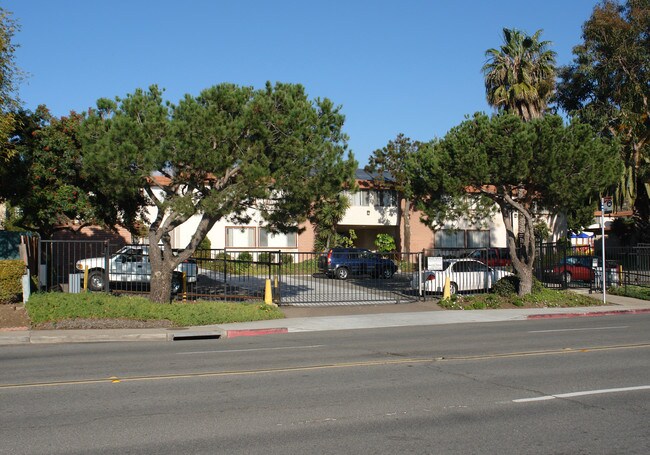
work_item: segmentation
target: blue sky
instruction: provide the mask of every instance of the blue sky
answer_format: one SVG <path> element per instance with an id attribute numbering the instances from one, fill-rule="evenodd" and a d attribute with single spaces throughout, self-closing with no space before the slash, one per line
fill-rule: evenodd
<path id="1" fill-rule="evenodd" d="M 2 6 L 12 12 L 23 29 L 15 36 L 17 65 L 31 75 L 21 86 L 19 95 L 29 109 L 45 103 L 55 115 L 65 115 L 71 110 L 84 111 L 101 97 L 122 96 L 155 83 L 166 89 L 166 98 L 175 103 L 186 93 L 197 95 L 202 89 L 223 82 L 262 87 L 267 80 L 304 84 L 310 97 L 328 97 L 341 106 L 346 117 L 345 130 L 350 137 L 349 144 L 362 167 L 370 154 L 400 133 L 422 141 L 442 136 L 468 114 L 478 111 L 491 112 L 485 101 L 482 71 L 485 49 L 500 46 L 502 27 L 517 28 L 531 33 L 543 28 L 542 38 L 552 41 L 559 65 L 572 61 L 571 48 L 581 41 L 581 28 L 598 2 L 594 0 L 428 0 L 365 0 L 329 1 L 243 0 L 237 1 L 179 0 L 3 0 Z"/>

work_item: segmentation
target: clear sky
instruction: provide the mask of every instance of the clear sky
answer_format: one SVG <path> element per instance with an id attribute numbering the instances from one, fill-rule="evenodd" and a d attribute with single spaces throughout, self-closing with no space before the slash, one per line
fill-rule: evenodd
<path id="1" fill-rule="evenodd" d="M 166 98 L 175 103 L 186 93 L 196 95 L 203 89 L 222 82 L 263 87 L 267 80 L 304 84 L 310 97 L 327 97 L 342 106 L 350 147 L 362 167 L 370 154 L 400 133 L 421 141 L 443 136 L 469 113 L 490 110 L 485 101 L 482 71 L 485 49 L 501 46 L 501 28 L 516 28 L 531 33 L 543 28 L 542 39 L 552 41 L 559 65 L 571 63 L 571 48 L 581 41 L 581 28 L 598 2 L 594 0 L 325 0 L 247 0 L 231 1 L 209 0 L 2 0 L 1 5 L 12 13 L 23 29 L 15 35 L 17 65 L 30 74 L 18 93 L 28 109 L 43 103 L 56 115 L 66 115 L 70 110 L 85 111 L 101 97 L 118 97 L 155 83 L 166 90 Z"/>

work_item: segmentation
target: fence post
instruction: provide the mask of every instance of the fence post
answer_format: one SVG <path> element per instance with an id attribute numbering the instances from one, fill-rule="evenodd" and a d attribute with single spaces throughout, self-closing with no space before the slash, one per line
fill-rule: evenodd
<path id="1" fill-rule="evenodd" d="M 226 283 L 227 271 L 227 255 L 226 248 L 223 249 L 223 254 L 224 268 L 223 266 L 224 274 L 224 284 Z M 225 287 L 224 288 L 225 290 Z"/>
<path id="2" fill-rule="evenodd" d="M 110 244 L 108 240 L 104 242 L 104 276 L 105 274 L 104 281 L 104 292 L 109 293 L 110 291 L 109 273 L 110 251 Z"/>
<path id="3" fill-rule="evenodd" d="M 424 252 L 425 250 L 423 248 L 422 252 L 418 253 L 418 277 L 417 281 L 418 289 L 418 294 L 422 299 L 424 296 L 424 300 L 426 300 L 426 293 L 423 292 L 422 279 L 423 272 L 422 268 L 424 257 Z"/>

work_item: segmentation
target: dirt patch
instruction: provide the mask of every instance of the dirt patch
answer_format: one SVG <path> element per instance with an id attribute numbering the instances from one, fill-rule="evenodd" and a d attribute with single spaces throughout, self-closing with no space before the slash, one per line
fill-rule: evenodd
<path id="1" fill-rule="evenodd" d="M 0 330 L 4 330 L 22 328 L 30 328 L 30 321 L 24 306 L 23 304 L 0 304 Z"/>
<path id="2" fill-rule="evenodd" d="M 173 322 L 166 320 L 151 320 L 145 321 L 121 319 L 88 319 L 76 318 L 78 319 L 65 320 L 54 323 L 50 322 L 35 325 L 34 329 L 44 330 L 65 329 L 129 329 L 152 328 L 167 328 L 174 327 Z"/>

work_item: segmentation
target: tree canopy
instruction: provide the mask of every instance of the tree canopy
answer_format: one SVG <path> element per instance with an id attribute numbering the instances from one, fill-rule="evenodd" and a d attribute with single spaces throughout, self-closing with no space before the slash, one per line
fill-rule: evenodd
<path id="1" fill-rule="evenodd" d="M 18 25 L 10 12 L 0 6 L 0 179 L 8 179 L 10 175 L 6 167 L 8 161 L 16 153 L 10 140 L 15 127 L 16 119 L 16 113 L 20 104 L 17 94 L 17 84 L 23 77 L 23 73 L 17 66 L 15 62 L 15 55 L 16 45 L 13 41 L 14 34 L 18 31 Z M 3 200 L 5 195 L 0 191 L 0 200 Z"/>
<path id="2" fill-rule="evenodd" d="M 114 194 L 116 205 L 127 219 L 139 217 L 148 225 L 148 242 L 163 248 L 151 248 L 152 278 L 151 299 L 161 302 L 168 299 L 172 270 L 182 261 L 188 258 L 215 223 L 224 218 L 247 223 L 251 218 L 251 209 L 257 209 L 271 231 L 296 231 L 298 223 L 308 216 L 315 201 L 338 194 L 344 185 L 352 183 L 356 163 L 347 149 L 347 137 L 342 131 L 344 117 L 329 99 L 309 100 L 302 85 L 268 83 L 262 90 L 228 84 L 221 84 L 204 90 L 197 96 L 187 95 L 175 105 L 163 101 L 161 89 L 154 86 L 115 100 L 101 99 L 83 124 L 84 167 L 103 194 Z M 170 232 L 196 215 L 199 221 L 190 242 L 177 257 L 171 254 Z"/>
<path id="3" fill-rule="evenodd" d="M 0 185 L 7 199 L 15 206 L 20 208 L 20 215 L 13 220 L 15 225 L 25 229 L 39 232 L 45 238 L 49 238 L 55 230 L 70 225 L 70 221 L 77 220 L 83 222 L 96 223 L 111 217 L 101 206 L 99 195 L 92 192 L 92 185 L 82 176 L 82 153 L 78 135 L 78 129 L 83 117 L 73 112 L 69 116 L 58 118 L 52 116 L 44 106 L 40 106 L 34 113 L 22 111 L 17 114 L 16 127 L 12 134 L 12 140 L 16 155 L 6 163 L 7 169 L 13 178 L 4 180 Z"/>
<path id="4" fill-rule="evenodd" d="M 626 170 L 617 186 L 618 202 L 619 206 L 626 202 L 634 207 L 636 216 L 640 224 L 640 231 L 650 242 L 650 83 L 650 0 L 629 0 L 623 4 L 612 1 L 605 1 L 595 7 L 592 15 L 583 26 L 583 43 L 573 48 L 574 62 L 560 69 L 557 99 L 561 107 L 584 122 L 591 124 L 604 136 L 617 138 L 622 144 L 621 151 Z"/>
<path id="5" fill-rule="evenodd" d="M 384 173 L 389 172 L 392 178 L 391 186 L 397 191 L 404 202 L 401 219 L 403 224 L 404 232 L 404 247 L 407 252 L 411 247 L 411 234 L 410 223 L 411 201 L 413 197 L 413 192 L 411 186 L 411 176 L 407 170 L 410 162 L 413 158 L 420 147 L 427 146 L 418 141 L 414 141 L 400 133 L 394 140 L 390 140 L 387 145 L 380 149 L 375 149 L 369 159 L 369 164 L 364 168 L 368 171 L 378 173 L 375 184 L 380 186 L 384 184 Z"/>
<path id="6" fill-rule="evenodd" d="M 487 100 L 491 106 L 504 111 L 515 114 L 526 120 L 540 117 L 544 112 L 555 88 L 555 52 L 549 49 L 551 43 L 547 41 L 540 41 L 541 29 L 530 37 L 520 30 L 504 28 L 503 33 L 504 44 L 498 49 L 493 48 L 489 49 L 485 53 L 487 60 L 482 69 L 484 74 Z"/>
<path id="7" fill-rule="evenodd" d="M 532 285 L 532 270 L 535 254 L 535 230 L 536 217 L 543 212 L 568 214 L 572 225 L 586 224 L 591 220 L 600 192 L 617 179 L 621 169 L 617 145 L 598 138 L 589 126 L 574 121 L 566 127 L 560 117 L 551 115 L 525 122 L 514 114 L 505 114 L 489 117 L 484 114 L 476 114 L 451 130 L 443 139 L 419 151 L 410 170 L 419 207 L 425 214 L 429 223 L 434 226 L 463 217 L 477 223 L 497 207 L 503 218 L 514 267 L 521 279 L 520 294 L 530 293 Z M 524 219 L 523 242 L 517 249 L 512 213 Z"/>

